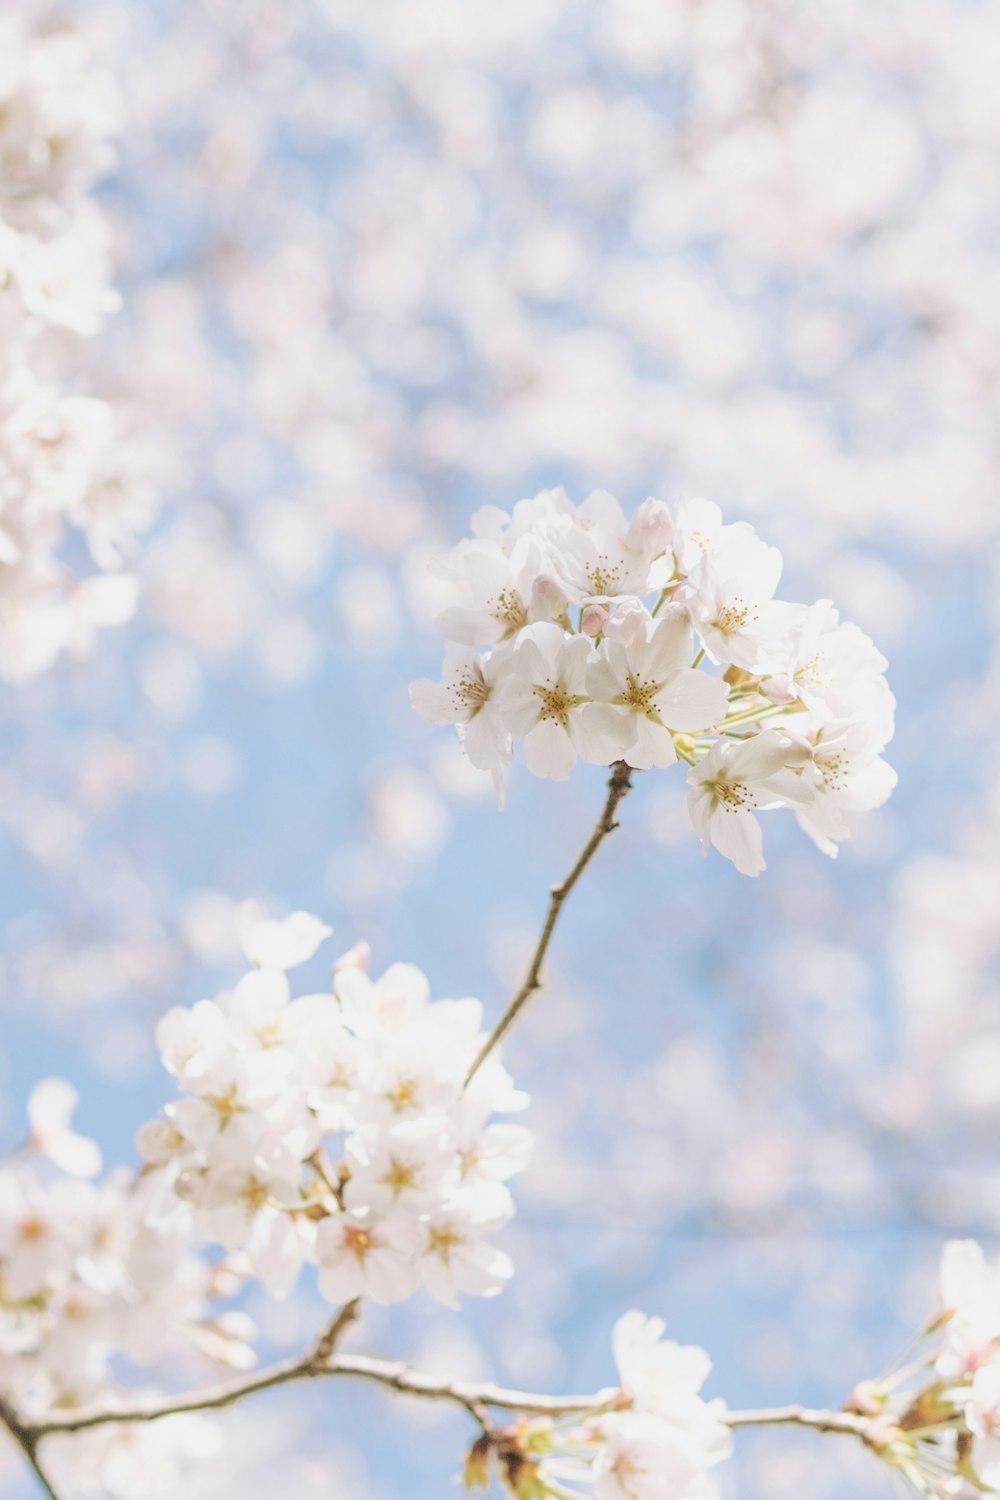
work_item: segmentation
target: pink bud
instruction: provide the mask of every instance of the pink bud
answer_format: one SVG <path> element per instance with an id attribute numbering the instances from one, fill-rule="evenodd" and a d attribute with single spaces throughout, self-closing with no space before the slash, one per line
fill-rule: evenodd
<path id="1" fill-rule="evenodd" d="M 587 606 L 583 611 L 581 621 L 581 629 L 584 634 L 593 639 L 599 637 L 603 632 L 608 619 L 608 609 L 602 605 L 594 603 Z"/>
<path id="2" fill-rule="evenodd" d="M 651 497 L 643 501 L 632 517 L 627 538 L 630 545 L 656 556 L 667 547 L 673 535 L 673 521 L 668 507 L 661 501 Z"/>

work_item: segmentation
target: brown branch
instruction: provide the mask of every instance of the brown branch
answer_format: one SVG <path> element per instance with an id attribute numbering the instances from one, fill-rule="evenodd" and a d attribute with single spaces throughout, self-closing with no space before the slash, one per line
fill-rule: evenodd
<path id="1" fill-rule="evenodd" d="M 168 1416 L 223 1408 L 260 1391 L 311 1378 L 345 1376 L 370 1381 L 401 1393 L 448 1401 L 463 1406 L 480 1420 L 478 1409 L 491 1407 L 555 1416 L 592 1412 L 608 1404 L 619 1393 L 607 1390 L 590 1396 L 547 1396 L 502 1388 L 491 1384 L 455 1384 L 412 1369 L 402 1362 L 381 1360 L 365 1356 L 333 1355 L 324 1364 L 317 1359 L 317 1346 L 304 1355 L 204 1389 L 115 1408 L 90 1408 L 56 1413 L 24 1427 L 35 1442 L 55 1432 L 74 1432 L 110 1424 L 156 1421 Z"/>
<path id="2" fill-rule="evenodd" d="M 446 1401 L 466 1408 L 484 1428 L 489 1408 L 555 1417 L 592 1415 L 627 1404 L 620 1391 L 611 1387 L 588 1395 L 546 1395 L 501 1387 L 490 1383 L 454 1383 L 414 1369 L 404 1363 L 357 1355 L 332 1355 L 324 1362 L 317 1358 L 325 1334 L 313 1349 L 297 1359 L 288 1360 L 251 1374 L 198 1391 L 139 1402 L 116 1409 L 98 1408 L 56 1413 L 35 1423 L 18 1423 L 21 1432 L 34 1448 L 44 1436 L 58 1432 L 74 1432 L 111 1424 L 151 1422 L 174 1415 L 225 1408 L 256 1392 L 307 1379 L 337 1376 L 366 1380 L 405 1395 Z M 732 1428 L 777 1425 L 798 1425 L 822 1432 L 852 1435 L 867 1443 L 870 1424 L 864 1416 L 844 1411 L 818 1410 L 792 1406 L 726 1412 L 721 1419 Z M 346 1326 L 342 1312 L 336 1321 Z"/>
<path id="3" fill-rule="evenodd" d="M 870 1423 L 866 1417 L 846 1411 L 817 1410 L 795 1405 L 789 1405 L 785 1407 L 729 1411 L 724 1414 L 723 1421 L 731 1428 L 778 1425 L 798 1425 L 822 1432 L 852 1435 L 867 1442 Z"/>
<path id="4" fill-rule="evenodd" d="M 344 1305 L 323 1330 L 316 1342 L 312 1351 L 311 1359 L 318 1372 L 322 1371 L 328 1364 L 343 1337 L 354 1322 L 360 1318 L 361 1298 L 356 1298 Z"/>
<path id="5" fill-rule="evenodd" d="M 43 1492 L 51 1500 L 63 1500 L 62 1496 L 44 1470 L 38 1457 L 37 1451 L 42 1435 L 37 1426 L 24 1420 L 7 1400 L 0 1395 L 0 1422 L 8 1431 L 24 1455 L 27 1462 L 33 1471 Z"/>
<path id="6" fill-rule="evenodd" d="M 601 843 L 618 825 L 616 821 L 617 808 L 630 789 L 632 769 L 622 760 L 614 764 L 608 786 L 608 795 L 601 815 L 588 841 L 570 872 L 562 882 L 552 887 L 547 914 L 524 981 L 513 997 L 501 1019 L 483 1046 L 468 1072 L 465 1082 L 467 1086 L 485 1061 L 511 1030 L 530 999 L 542 987 L 541 968 L 562 907 Z"/>

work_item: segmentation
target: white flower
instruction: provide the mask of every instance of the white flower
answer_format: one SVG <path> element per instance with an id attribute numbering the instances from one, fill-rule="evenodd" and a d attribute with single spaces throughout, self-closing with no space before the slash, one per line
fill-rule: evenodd
<path id="1" fill-rule="evenodd" d="M 815 794 L 806 806 L 796 808 L 797 822 L 823 852 L 835 858 L 838 843 L 851 838 L 853 832 L 852 817 L 880 806 L 888 799 L 897 782 L 896 773 L 886 761 L 873 753 L 871 733 L 866 725 L 834 722 L 823 725 L 812 740 L 793 737 L 793 751 L 788 764 L 800 764 L 795 757 L 795 749 L 801 750 L 803 776 L 812 782 Z"/>
<path id="2" fill-rule="evenodd" d="M 434 622 L 448 640 L 469 645 L 497 643 L 516 635 L 531 621 L 557 619 L 565 609 L 565 600 L 546 569 L 543 551 L 537 539 L 526 535 L 515 543 L 509 555 L 499 544 L 489 541 L 465 542 L 455 549 L 452 560 L 453 570 L 463 578 L 468 601 L 466 605 L 448 607 Z"/>
<path id="3" fill-rule="evenodd" d="M 505 764 L 511 757 L 511 738 L 498 706 L 498 687 L 506 679 L 510 659 L 500 650 L 484 656 L 466 647 L 449 643 L 446 650 L 441 683 L 421 679 L 410 684 L 411 703 L 421 716 L 436 724 L 454 723 L 462 726 L 462 742 L 471 763 L 479 769 L 494 770 Z"/>
<path id="4" fill-rule="evenodd" d="M 874 751 L 883 748 L 893 734 L 894 701 L 884 675 L 888 664 L 869 637 L 851 622 L 840 622 L 838 612 L 828 600 L 809 605 L 774 604 L 770 616 L 775 634 L 766 651 L 771 660 L 761 680 L 761 693 L 779 703 L 798 699 L 822 721 L 858 722 L 866 726 Z"/>
<path id="5" fill-rule="evenodd" d="M 29 1148 L 47 1157 L 61 1170 L 72 1176 L 95 1177 L 101 1169 L 101 1153 L 95 1142 L 72 1131 L 70 1123 L 79 1099 L 77 1091 L 64 1079 L 48 1078 L 35 1085 L 28 1099 L 27 1110 L 30 1127 Z"/>
<path id="6" fill-rule="evenodd" d="M 343 1195 L 347 1207 L 360 1212 L 386 1213 L 396 1209 L 405 1209 L 417 1214 L 433 1209 L 444 1197 L 449 1180 L 457 1177 L 455 1153 L 449 1144 L 440 1119 L 432 1117 L 394 1123 L 386 1129 L 362 1131 L 353 1137 L 349 1155 L 350 1177 Z"/>
<path id="7" fill-rule="evenodd" d="M 594 1467 L 594 1500 L 713 1500 L 718 1494 L 717 1487 L 706 1471 L 706 1463 L 681 1431 L 653 1417 L 641 1414 L 624 1413 L 603 1419 L 601 1425 L 604 1442 Z"/>
<path id="8" fill-rule="evenodd" d="M 777 549 L 765 545 L 750 529 L 725 528 L 717 551 L 705 554 L 690 574 L 681 594 L 709 656 L 715 661 L 750 669 L 754 667 L 769 629 L 768 609 L 781 574 L 782 559 Z"/>
<path id="9" fill-rule="evenodd" d="M 365 971 L 352 965 L 336 971 L 334 985 L 346 1023 L 360 1037 L 380 1037 L 398 1034 L 423 1016 L 428 1006 L 430 991 L 427 978 L 415 964 L 397 963 L 390 966 L 376 982 Z"/>
<path id="10" fill-rule="evenodd" d="M 331 933 L 332 929 L 310 913 L 298 911 L 281 920 L 267 919 L 259 903 L 247 900 L 238 907 L 236 915 L 237 928 L 243 950 L 250 962 L 258 967 L 286 970 L 305 962 L 315 954 L 322 943 Z"/>
<path id="11" fill-rule="evenodd" d="M 619 596 L 639 596 L 664 586 L 673 568 L 673 559 L 668 550 L 673 524 L 667 507 L 657 500 L 647 499 L 628 523 L 618 501 L 606 491 L 594 491 L 572 515 L 556 514 L 539 528 L 548 552 L 550 567 L 569 601 L 578 605 Z"/>
<path id="12" fill-rule="evenodd" d="M 972 1377 L 971 1388 L 962 1403 L 966 1422 L 973 1436 L 972 1466 L 981 1484 L 987 1489 L 993 1491 L 1000 1490 L 1000 1364 L 994 1364 L 976 1370 Z"/>
<path id="13" fill-rule="evenodd" d="M 584 713 L 588 731 L 605 746 L 607 762 L 620 758 L 639 769 L 670 765 L 677 759 L 671 730 L 686 731 L 706 730 L 725 715 L 729 691 L 723 680 L 691 668 L 693 651 L 689 616 L 680 606 L 668 606 L 657 620 L 634 613 L 609 623 L 602 650 L 587 666 L 586 687 L 594 702 Z"/>
<path id="14" fill-rule="evenodd" d="M 705 1350 L 663 1339 L 664 1322 L 633 1309 L 618 1320 L 613 1332 L 613 1348 L 623 1394 L 630 1402 L 629 1410 L 603 1416 L 598 1424 L 605 1442 L 595 1467 L 595 1495 L 598 1500 L 696 1500 L 716 1494 L 707 1470 L 730 1455 L 732 1435 L 722 1419 L 724 1409 L 719 1402 L 705 1403 L 699 1392 L 712 1366 Z"/>
<path id="15" fill-rule="evenodd" d="M 318 1282 L 320 1292 L 331 1303 L 344 1303 L 361 1295 L 383 1306 L 409 1297 L 417 1285 L 413 1258 L 420 1234 L 414 1222 L 401 1214 L 372 1218 L 345 1212 L 323 1221 L 318 1228 L 316 1250 L 320 1268 Z"/>
<path id="16" fill-rule="evenodd" d="M 947 1242 L 942 1252 L 939 1276 L 939 1288 L 942 1310 L 948 1316 L 943 1329 L 943 1346 L 936 1362 L 937 1369 L 944 1377 L 961 1377 L 996 1359 L 1000 1342 L 1000 1263 L 988 1262 L 979 1244 L 970 1240 Z"/>
<path id="17" fill-rule="evenodd" d="M 189 1008 L 173 1007 L 159 1022 L 156 1029 L 156 1043 L 165 1067 L 181 1082 L 189 1085 L 212 1074 L 225 1054 L 230 1043 L 230 1031 L 224 1014 L 213 1001 L 204 1000 Z"/>
<path id="18" fill-rule="evenodd" d="M 579 754 L 588 755 L 592 744 L 581 710 L 589 701 L 586 691 L 586 670 L 593 646 L 586 636 L 567 636 L 561 627 L 551 622 L 528 627 L 522 634 L 512 655 L 510 676 L 501 689 L 500 706 L 504 721 L 514 735 L 524 737 L 524 763 L 538 776 L 561 780 L 567 779 Z"/>
<path id="19" fill-rule="evenodd" d="M 459 1293 L 481 1296 L 497 1295 L 514 1272 L 509 1256 L 486 1241 L 485 1234 L 497 1226 L 492 1223 L 478 1224 L 459 1211 L 445 1209 L 435 1214 L 421 1227 L 422 1243 L 418 1252 L 417 1269 L 422 1284 L 436 1299 L 454 1308 L 459 1305 Z"/>
<path id="20" fill-rule="evenodd" d="M 769 808 L 785 803 L 800 806 L 809 804 L 815 795 L 811 787 L 788 766 L 789 742 L 774 731 L 764 731 L 745 741 L 721 740 L 688 773 L 690 818 L 706 852 L 711 843 L 744 874 L 756 876 L 765 868 L 760 827 L 753 814 L 755 809 Z"/>
<path id="21" fill-rule="evenodd" d="M 540 491 L 533 497 L 516 501 L 511 514 L 493 505 L 483 506 L 472 515 L 470 529 L 477 539 L 495 542 L 509 553 L 521 537 L 533 533 L 538 534 L 544 531 L 544 524 L 554 516 L 563 515 L 570 517 L 576 515 L 576 510 L 562 486 L 553 489 Z"/>
<path id="22" fill-rule="evenodd" d="M 683 1421 L 692 1399 L 697 1396 L 711 1369 L 711 1362 L 706 1352 L 697 1346 L 684 1346 L 663 1338 L 666 1323 L 660 1318 L 647 1316 L 634 1309 L 619 1318 L 614 1327 L 612 1339 L 613 1352 L 623 1391 L 631 1398 L 635 1409 L 668 1419 Z"/>
<path id="23" fill-rule="evenodd" d="M 160 1024 L 157 1039 L 184 1092 L 166 1106 L 164 1119 L 142 1127 L 137 1142 L 149 1169 L 141 1180 L 149 1184 L 148 1223 L 159 1231 L 183 1218 L 197 1235 L 234 1251 L 275 1296 L 288 1293 L 306 1261 L 318 1261 L 322 1294 L 337 1302 L 362 1294 L 387 1303 L 410 1295 L 421 1282 L 449 1301 L 460 1291 L 492 1296 L 510 1273 L 510 1261 L 483 1237 L 514 1212 L 506 1182 L 527 1159 L 527 1133 L 491 1123 L 493 1113 L 525 1104 L 496 1055 L 489 1058 L 467 1090 L 463 1080 L 484 1039 L 481 1002 L 472 998 L 431 1001 L 427 977 L 412 964 L 395 964 L 375 981 L 357 963 L 368 951 L 359 947 L 334 972 L 334 992 L 293 997 L 288 977 L 276 967 L 257 968 L 217 1000 L 170 1012 Z"/>

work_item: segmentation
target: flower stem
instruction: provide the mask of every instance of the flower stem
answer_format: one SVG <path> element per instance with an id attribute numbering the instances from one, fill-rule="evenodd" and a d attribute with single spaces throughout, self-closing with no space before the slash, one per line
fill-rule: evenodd
<path id="1" fill-rule="evenodd" d="M 608 784 L 608 794 L 603 810 L 593 831 L 572 869 L 562 882 L 552 887 L 548 911 L 525 978 L 470 1068 L 465 1080 L 466 1088 L 481 1066 L 512 1028 L 529 1000 L 542 987 L 541 968 L 562 907 L 604 838 L 617 827 L 616 816 L 617 807 L 630 790 L 632 769 L 622 760 L 614 764 Z"/>

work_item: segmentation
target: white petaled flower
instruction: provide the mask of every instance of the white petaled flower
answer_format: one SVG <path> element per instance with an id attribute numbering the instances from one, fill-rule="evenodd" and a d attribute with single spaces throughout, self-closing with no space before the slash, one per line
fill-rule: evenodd
<path id="1" fill-rule="evenodd" d="M 688 773 L 689 792 L 688 807 L 691 820 L 706 852 L 711 843 L 744 874 L 756 876 L 765 868 L 761 830 L 753 811 L 783 805 L 808 806 L 815 798 L 813 787 L 789 767 L 789 741 L 775 731 L 764 731 L 747 740 L 721 740 Z"/>
<path id="2" fill-rule="evenodd" d="M 240 904 L 236 914 L 237 928 L 243 950 L 249 960 L 258 967 L 286 970 L 305 962 L 314 955 L 331 932 L 330 928 L 313 915 L 299 910 L 280 920 L 268 919 L 258 902 L 248 901 Z"/>
<path id="3" fill-rule="evenodd" d="M 802 775 L 812 782 L 815 794 L 806 806 L 796 808 L 797 822 L 823 852 L 835 858 L 838 844 L 853 837 L 853 817 L 884 805 L 898 782 L 894 769 L 875 752 L 869 728 L 863 724 L 830 722 L 821 726 L 810 740 L 793 736 L 793 753 L 789 760 L 792 765 L 796 748 L 802 752 Z"/>
<path id="4" fill-rule="evenodd" d="M 497 643 L 515 637 L 528 623 L 559 618 L 565 610 L 566 601 L 545 565 L 544 553 L 539 540 L 526 534 L 515 543 L 509 554 L 499 544 L 485 540 L 460 544 L 452 558 L 452 569 L 464 582 L 467 603 L 449 607 L 440 614 L 435 623 L 443 635 L 451 641 L 468 645 Z"/>
<path id="5" fill-rule="evenodd" d="M 737 535 L 725 535 L 726 528 L 716 551 L 704 555 L 694 568 L 682 590 L 682 595 L 707 652 L 713 660 L 753 670 L 766 641 L 769 624 L 769 608 L 781 574 L 782 559 L 777 549 L 766 545 L 751 531 L 733 528 Z"/>
<path id="6" fill-rule="evenodd" d="M 947 1242 L 942 1252 L 939 1275 L 939 1292 L 943 1318 L 943 1347 L 936 1360 L 936 1368 L 945 1378 L 961 1378 L 996 1360 L 1000 1351 L 1000 1263 L 987 1260 L 980 1244 L 970 1240 Z"/>
<path id="7" fill-rule="evenodd" d="M 825 721 L 863 721 L 880 750 L 892 736 L 894 701 L 884 676 L 888 664 L 869 637 L 850 621 L 841 622 L 833 603 L 824 599 L 810 606 L 775 603 L 771 608 L 775 634 L 768 648 L 769 661 L 761 678 L 761 693 L 777 702 L 801 701 L 813 714 Z"/>
<path id="8" fill-rule="evenodd" d="M 128 620 L 136 603 L 137 579 L 117 571 L 156 509 L 138 447 L 122 438 L 115 413 L 103 400 L 64 394 L 56 383 L 63 362 L 75 373 L 78 362 L 61 357 L 71 338 L 93 337 L 119 301 L 107 283 L 111 233 L 92 195 L 94 181 L 110 160 L 109 138 L 118 112 L 108 80 L 101 77 L 82 35 L 30 23 L 27 10 L 23 20 L 7 15 L 0 22 L 0 494 L 0 675 L 19 682 L 48 670 L 63 653 L 80 657 L 91 652 L 98 629 Z M 87 550 L 97 573 L 74 560 Z"/>
<path id="9" fill-rule="evenodd" d="M 558 488 L 518 502 L 510 514 L 488 505 L 473 516 L 474 540 L 458 544 L 450 560 L 450 578 L 464 590 L 466 602 L 443 612 L 437 623 L 450 642 L 440 684 L 422 678 L 411 689 L 416 708 L 433 721 L 457 723 L 470 763 L 492 772 L 503 805 L 499 778 L 519 739 L 524 741 L 524 764 L 539 777 L 565 780 L 578 760 L 607 766 L 621 759 L 637 770 L 667 768 L 680 756 L 692 767 L 689 804 L 705 848 L 714 843 L 746 874 L 764 869 L 755 807 L 794 806 L 802 829 L 829 855 L 851 834 L 854 816 L 880 805 L 895 786 L 894 772 L 878 757 L 893 733 L 894 700 L 885 678 L 885 661 L 865 633 L 839 617 L 829 600 L 806 606 L 774 598 L 783 560 L 747 523 L 725 523 L 719 506 L 703 498 L 682 502 L 675 518 L 662 502 L 650 497 L 628 518 L 614 495 L 596 490 L 577 506 Z M 787 761 L 774 754 L 782 719 L 790 748 Z M 727 668 L 723 676 L 700 666 L 705 659 Z"/>
<path id="10" fill-rule="evenodd" d="M 348 1162 L 350 1176 L 344 1191 L 344 1201 L 349 1209 L 382 1213 L 398 1208 L 412 1209 L 416 1214 L 432 1210 L 446 1195 L 457 1172 L 455 1152 L 450 1146 L 442 1121 L 436 1115 L 394 1124 L 382 1130 L 359 1131 L 352 1140 Z"/>
<path id="11" fill-rule="evenodd" d="M 593 701 L 584 714 L 589 733 L 605 747 L 607 762 L 620 758 L 637 769 L 668 766 L 677 760 L 672 731 L 689 732 L 708 729 L 725 715 L 730 690 L 722 680 L 692 668 L 692 636 L 688 614 L 681 606 L 668 606 L 657 620 L 637 611 L 609 621 L 602 649 L 587 665 L 586 686 Z"/>
<path id="12" fill-rule="evenodd" d="M 624 596 L 639 596 L 664 587 L 673 569 L 673 559 L 668 549 L 673 525 L 667 506 L 652 498 L 646 500 L 629 523 L 615 497 L 604 491 L 594 491 L 572 515 L 556 514 L 539 527 L 548 549 L 549 565 L 569 601 L 577 605 Z"/>
<path id="13" fill-rule="evenodd" d="M 498 705 L 498 689 L 506 677 L 509 667 L 508 656 L 499 650 L 485 656 L 460 645 L 448 644 L 440 684 L 421 678 L 410 685 L 411 703 L 421 716 L 436 724 L 452 723 L 461 726 L 462 743 L 471 763 L 479 769 L 496 770 L 508 762 L 511 756 L 511 737 Z"/>
<path id="14" fill-rule="evenodd" d="M 359 1215 L 345 1212 L 323 1220 L 317 1231 L 318 1283 L 321 1294 L 332 1303 L 342 1303 L 363 1296 L 381 1305 L 388 1305 L 405 1299 L 413 1293 L 417 1280 L 413 1257 L 420 1233 L 414 1221 L 401 1215 L 377 1216 Z"/>
<path id="15" fill-rule="evenodd" d="M 707 1462 L 680 1430 L 648 1415 L 625 1413 L 602 1420 L 604 1441 L 594 1467 L 594 1500 L 714 1500 L 720 1491 L 707 1471 Z"/>
<path id="16" fill-rule="evenodd" d="M 525 1105 L 496 1055 L 490 1057 L 467 1089 L 465 1076 L 483 1044 L 482 1005 L 476 999 L 432 1000 L 426 976 L 413 965 L 398 962 L 375 979 L 361 967 L 368 950 L 360 944 L 335 966 L 332 992 L 295 996 L 282 964 L 297 961 L 328 929 L 304 913 L 270 928 L 242 915 L 249 953 L 270 959 L 216 999 L 167 1013 L 156 1032 L 165 1062 L 182 1090 L 137 1136 L 150 1188 L 149 1223 L 160 1228 L 183 1218 L 194 1237 L 225 1247 L 277 1297 L 289 1293 L 306 1263 L 318 1265 L 320 1292 L 335 1302 L 363 1294 L 383 1303 L 408 1297 L 422 1285 L 450 1302 L 457 1294 L 493 1295 L 511 1272 L 508 1258 L 484 1238 L 509 1220 L 514 1206 L 506 1182 L 527 1161 L 528 1133 L 495 1123 L 493 1115 Z"/>
<path id="17" fill-rule="evenodd" d="M 501 688 L 500 709 L 505 723 L 514 736 L 523 737 L 525 763 L 536 775 L 562 781 L 568 777 L 580 753 L 586 758 L 595 747 L 581 709 L 590 701 L 586 689 L 587 666 L 593 646 L 586 636 L 569 636 L 554 622 L 530 626 L 523 632 L 512 654 L 510 675 Z"/>
<path id="18" fill-rule="evenodd" d="M 30 1127 L 29 1148 L 47 1157 L 57 1167 L 71 1176 L 94 1177 L 101 1170 L 101 1153 L 96 1143 L 72 1130 L 70 1123 L 79 1100 L 77 1092 L 68 1082 L 59 1078 L 50 1078 L 41 1081 L 34 1087 L 28 1099 L 27 1110 Z"/>
<path id="19" fill-rule="evenodd" d="M 633 1309 L 618 1320 L 613 1331 L 613 1350 L 627 1410 L 609 1413 L 598 1420 L 597 1427 L 604 1442 L 595 1465 L 595 1495 L 598 1500 L 698 1500 L 718 1493 L 708 1470 L 729 1456 L 732 1442 L 721 1401 L 706 1402 L 699 1392 L 712 1367 L 705 1350 L 664 1339 L 664 1322 Z"/>
<path id="20" fill-rule="evenodd" d="M 963 1414 L 967 1425 L 973 1436 L 971 1462 L 977 1478 L 983 1487 L 992 1491 L 1000 1491 L 1000 1364 L 995 1363 L 975 1371 L 972 1377 L 971 1386 L 963 1401 Z"/>
<path id="21" fill-rule="evenodd" d="M 423 1239 L 418 1253 L 417 1268 L 421 1282 L 434 1297 L 451 1307 L 459 1306 L 459 1293 L 489 1297 L 499 1293 L 514 1271 L 510 1257 L 487 1241 L 486 1235 L 499 1226 L 494 1222 L 478 1223 L 458 1208 L 436 1212 L 421 1228 Z"/>

